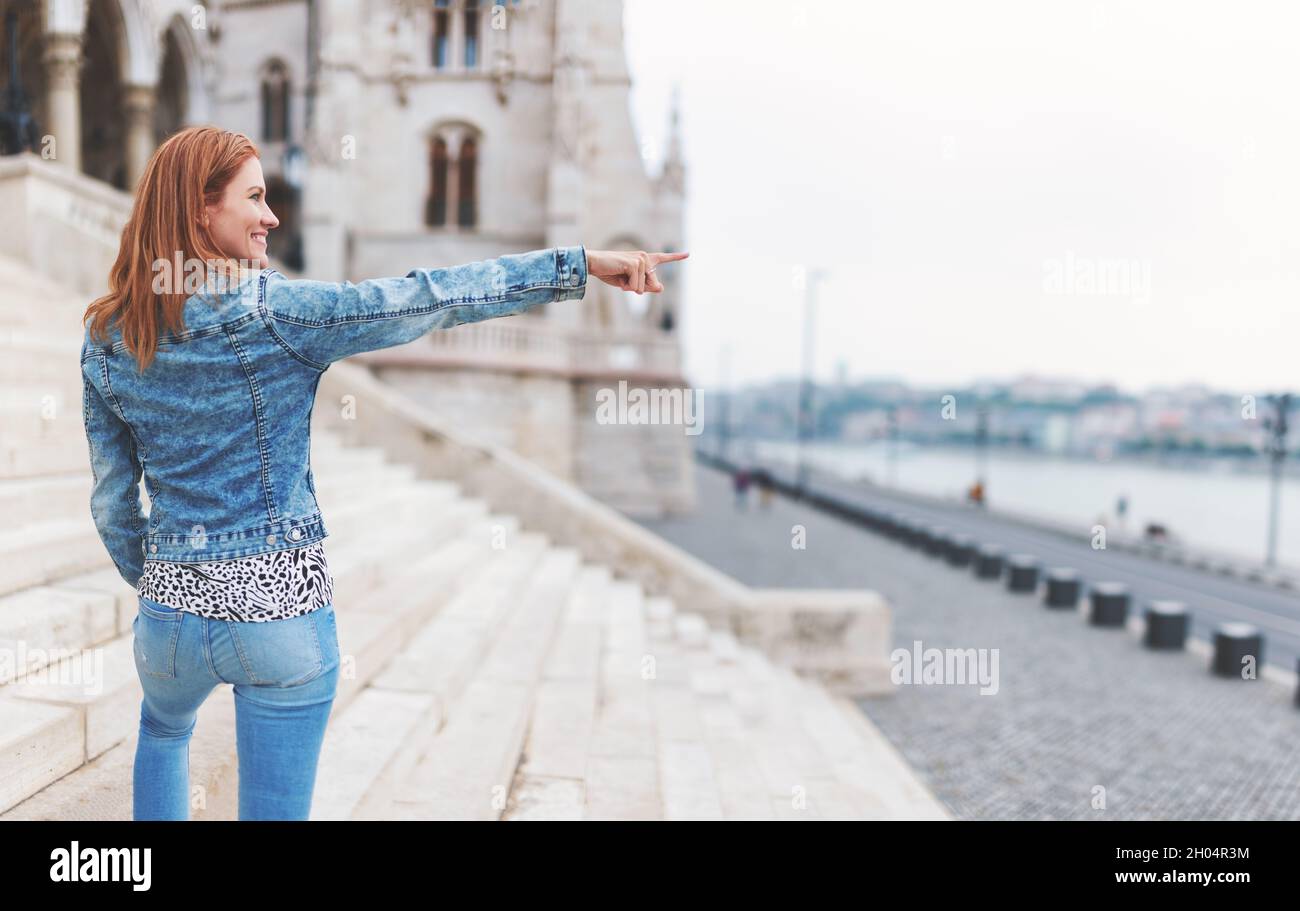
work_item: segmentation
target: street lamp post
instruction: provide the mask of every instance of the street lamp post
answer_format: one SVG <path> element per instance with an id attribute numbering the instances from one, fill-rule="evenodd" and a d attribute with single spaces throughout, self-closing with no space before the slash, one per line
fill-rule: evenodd
<path id="1" fill-rule="evenodd" d="M 1265 427 L 1271 431 L 1270 444 L 1270 506 L 1266 566 L 1273 568 L 1276 564 L 1276 556 L 1281 497 L 1282 470 L 1286 454 L 1286 437 L 1288 430 L 1288 415 L 1291 399 L 1290 393 L 1285 393 L 1279 396 L 1270 396 L 1275 408 L 1275 418 L 1265 420 Z"/>
<path id="2" fill-rule="evenodd" d="M 827 275 L 826 270 L 814 269 L 806 272 L 804 289 L 805 297 L 803 351 L 803 366 L 798 407 L 796 465 L 796 486 L 800 496 L 804 495 L 807 477 L 804 447 L 811 437 L 814 418 L 812 405 L 813 387 L 813 350 L 815 303 L 815 285 Z"/>
<path id="3" fill-rule="evenodd" d="M 888 481 L 891 487 L 897 487 L 898 448 L 899 438 L 898 405 L 890 404 L 887 415 L 887 455 L 889 468 L 888 473 Z"/>
<path id="4" fill-rule="evenodd" d="M 989 410 L 987 404 L 981 404 L 977 410 L 976 444 L 977 466 L 977 474 L 976 481 L 979 497 L 977 504 L 982 506 L 985 502 L 988 452 L 988 424 Z"/>
<path id="5" fill-rule="evenodd" d="M 720 351 L 720 362 L 721 408 L 719 418 L 719 438 L 716 444 L 719 456 L 725 460 L 727 455 L 730 432 L 731 414 L 730 367 L 730 344 L 724 344 Z"/>

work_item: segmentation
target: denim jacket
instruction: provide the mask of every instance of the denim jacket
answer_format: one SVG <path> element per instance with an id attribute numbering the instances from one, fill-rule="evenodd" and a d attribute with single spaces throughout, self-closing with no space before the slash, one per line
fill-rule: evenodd
<path id="1" fill-rule="evenodd" d="M 310 420 L 319 377 L 332 363 L 357 353 L 409 343 L 430 331 L 522 312 L 546 303 L 583 297 L 588 279 L 585 247 L 570 245 L 445 268 L 413 270 L 404 277 L 339 283 L 287 279 L 275 270 L 258 271 L 224 292 L 193 295 L 184 303 L 185 331 L 161 334 L 154 362 L 142 373 L 114 325 L 105 344 L 91 342 L 88 327 L 81 355 L 84 420 L 93 478 L 90 509 L 99 534 L 123 579 L 136 587 L 147 559 L 193 562 L 233 558 L 293 548 L 319 541 L 329 535 L 317 504 L 309 457 Z M 150 513 L 144 517 L 138 484 L 143 477 L 151 501 Z"/>

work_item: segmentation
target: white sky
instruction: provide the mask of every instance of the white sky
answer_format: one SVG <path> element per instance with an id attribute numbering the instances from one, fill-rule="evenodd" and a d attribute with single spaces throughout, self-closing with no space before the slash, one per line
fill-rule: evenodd
<path id="1" fill-rule="evenodd" d="M 642 138 L 661 149 L 672 83 L 680 81 L 689 193 L 683 271 L 687 377 L 696 386 L 718 383 L 726 344 L 732 383 L 798 374 L 801 361 L 802 297 L 793 287 L 791 271 L 798 263 L 832 270 L 819 296 L 815 354 L 817 376 L 829 380 L 842 360 L 851 379 L 890 375 L 926 384 L 1034 374 L 1116 382 L 1127 389 L 1189 381 L 1242 391 L 1300 387 L 1300 49 L 1300 4 L 1249 2 L 895 2 L 801 3 L 776 0 L 626 0 L 625 29 L 633 81 L 632 111 Z M 1104 295 L 1047 293 L 1052 266 L 1071 257 L 1078 267 L 1134 264 L 1132 282 Z"/>

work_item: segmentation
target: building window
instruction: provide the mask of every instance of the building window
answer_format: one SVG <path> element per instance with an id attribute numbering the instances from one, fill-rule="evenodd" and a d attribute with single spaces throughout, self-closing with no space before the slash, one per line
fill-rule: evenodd
<path id="1" fill-rule="evenodd" d="M 286 141 L 289 137 L 289 114 L 290 86 L 287 69 L 283 62 L 276 60 L 269 63 L 264 69 L 261 86 L 262 137 L 264 141 Z"/>
<path id="2" fill-rule="evenodd" d="M 426 202 L 425 223 L 429 226 L 441 226 L 446 225 L 448 176 L 448 165 L 447 146 L 445 140 L 437 136 L 433 142 L 430 156 L 431 170 L 430 192 Z"/>
<path id="3" fill-rule="evenodd" d="M 478 163 L 481 134 L 470 124 L 449 122 L 436 127 L 429 135 L 429 173 L 428 192 L 424 206 L 424 222 L 427 227 L 449 227 L 468 229 L 477 227 L 479 220 L 478 191 Z"/>
<path id="4" fill-rule="evenodd" d="M 466 68 L 473 68 L 477 65 L 480 15 L 477 0 L 466 0 L 466 6 L 464 16 L 465 41 L 464 46 L 464 62 Z"/>
<path id="5" fill-rule="evenodd" d="M 447 66 L 449 51 L 450 13 L 448 8 L 450 0 L 437 0 L 434 14 L 432 44 L 432 62 L 435 67 L 440 69 Z"/>
<path id="6" fill-rule="evenodd" d="M 474 227 L 476 220 L 476 143 L 473 137 L 466 137 L 462 142 L 458 165 L 458 224 L 462 227 Z"/>

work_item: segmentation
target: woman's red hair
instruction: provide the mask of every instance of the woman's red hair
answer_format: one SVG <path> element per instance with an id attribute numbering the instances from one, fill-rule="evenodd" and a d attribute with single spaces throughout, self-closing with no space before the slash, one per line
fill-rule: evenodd
<path id="1" fill-rule="evenodd" d="M 187 297 L 180 276 L 175 276 L 165 294 L 154 291 L 155 264 L 174 262 L 178 250 L 184 264 L 197 260 L 205 264 L 223 262 L 228 258 L 219 250 L 202 224 L 205 206 L 217 204 L 234 175 L 249 157 L 260 157 L 252 141 L 243 134 L 208 126 L 184 128 L 164 141 L 152 155 L 139 182 L 131 215 L 123 230 L 119 251 L 109 277 L 109 292 L 89 305 L 83 319 L 93 317 L 89 329 L 92 340 L 106 341 L 108 324 L 115 319 L 128 350 L 136 357 L 141 372 L 153 361 L 161 328 L 178 332 L 184 330 L 183 309 Z"/>

